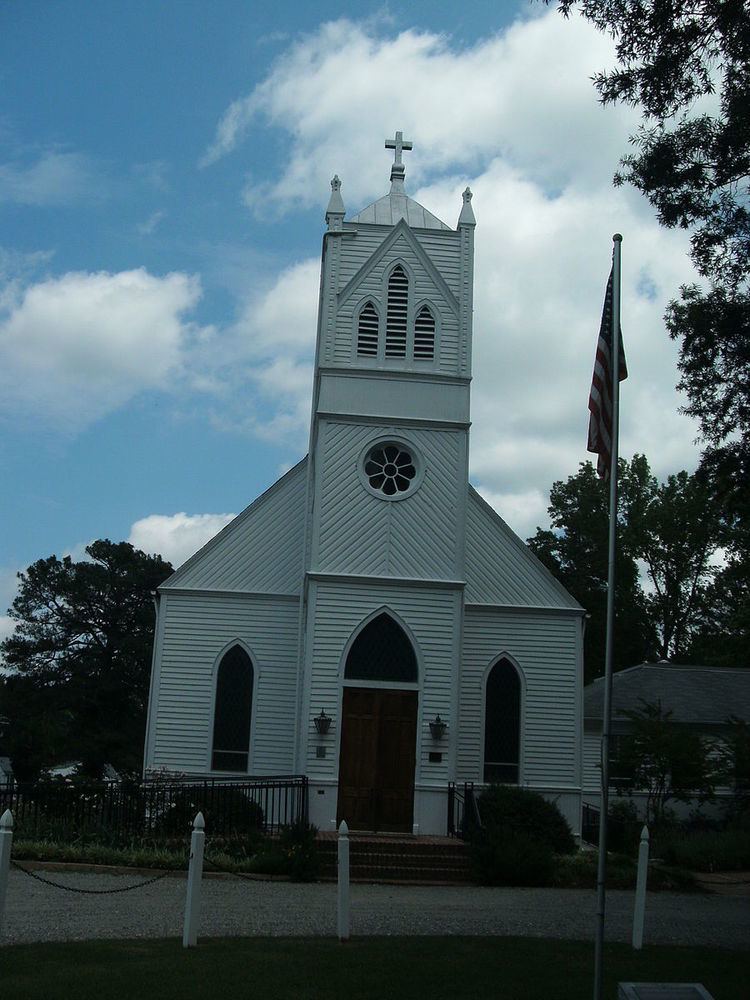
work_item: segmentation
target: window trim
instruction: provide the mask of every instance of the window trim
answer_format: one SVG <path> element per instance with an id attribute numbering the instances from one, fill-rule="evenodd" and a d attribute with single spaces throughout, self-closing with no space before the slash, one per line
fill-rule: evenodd
<path id="1" fill-rule="evenodd" d="M 357 470 L 360 481 L 367 492 L 372 496 L 380 500 L 388 502 L 399 502 L 413 497 L 422 484 L 425 473 L 425 464 L 420 449 L 406 439 L 392 435 L 384 435 L 367 442 L 358 455 L 357 464 Z M 390 496 L 370 486 L 369 478 L 365 472 L 364 467 L 367 456 L 372 450 L 378 447 L 384 447 L 390 444 L 406 450 L 411 454 L 416 473 L 411 486 L 407 491 Z"/>
<path id="2" fill-rule="evenodd" d="M 382 358 L 384 337 L 383 332 L 384 322 L 381 305 L 376 298 L 370 295 L 360 300 L 355 308 L 353 316 L 352 353 L 354 361 L 359 364 L 379 364 Z M 362 355 L 358 353 L 359 337 L 359 326 L 361 314 L 368 304 L 373 306 L 378 318 L 377 351 L 374 355 Z"/>
<path id="3" fill-rule="evenodd" d="M 423 298 L 415 303 L 413 314 L 413 320 L 411 324 L 412 340 L 412 348 L 411 361 L 420 368 L 433 367 L 437 366 L 440 353 L 440 335 L 441 331 L 440 316 L 440 312 L 433 301 L 428 298 Z M 435 324 L 433 353 L 433 357 L 429 359 L 417 358 L 414 354 L 414 346 L 416 334 L 416 320 L 423 307 L 427 307 L 432 315 Z"/>
<path id="4" fill-rule="evenodd" d="M 260 661 L 247 642 L 237 636 L 226 643 L 215 657 L 211 674 L 212 685 L 210 713 L 208 724 L 208 750 L 206 764 L 207 773 L 218 775 L 248 775 L 252 773 L 252 769 L 254 754 L 254 740 L 256 728 L 257 697 L 258 683 L 260 671 Z M 218 770 L 213 768 L 214 734 L 219 667 L 225 655 L 235 646 L 240 646 L 250 659 L 253 673 L 252 687 L 247 770 Z"/>
<path id="5" fill-rule="evenodd" d="M 505 784 L 522 786 L 526 781 L 525 768 L 525 723 L 526 693 L 526 680 L 524 672 L 516 658 L 506 650 L 492 658 L 482 674 L 481 685 L 481 708 L 480 750 L 479 782 L 484 784 L 485 762 L 486 725 L 487 717 L 487 684 L 490 675 L 495 666 L 503 660 L 507 661 L 515 670 L 519 680 L 519 746 L 518 779 L 515 783 L 501 782 Z"/>

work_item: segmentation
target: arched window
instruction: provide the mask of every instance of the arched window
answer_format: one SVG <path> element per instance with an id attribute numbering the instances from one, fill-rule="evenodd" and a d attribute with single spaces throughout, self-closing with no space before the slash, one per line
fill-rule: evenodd
<path id="1" fill-rule="evenodd" d="M 419 311 L 415 320 L 414 347 L 414 359 L 419 360 L 433 360 L 435 344 L 435 319 L 430 309 L 425 305 Z"/>
<path id="2" fill-rule="evenodd" d="M 366 302 L 359 315 L 357 339 L 357 356 L 377 357 L 378 353 L 379 331 L 379 318 L 376 310 L 372 302 Z"/>
<path id="3" fill-rule="evenodd" d="M 520 677 L 513 664 L 506 659 L 501 659 L 492 668 L 486 681 L 485 705 L 484 782 L 519 783 L 521 690 Z"/>
<path id="4" fill-rule="evenodd" d="M 352 645 L 348 655 L 345 667 L 345 679 L 406 682 L 416 682 L 418 678 L 418 670 L 416 657 L 411 641 L 402 628 L 389 614 L 381 613 L 366 625 L 359 634 Z"/>
<path id="5" fill-rule="evenodd" d="M 404 270 L 400 265 L 396 265 L 391 273 L 388 283 L 385 352 L 385 358 L 406 358 L 408 298 L 408 279 Z"/>
<path id="6" fill-rule="evenodd" d="M 224 654 L 219 665 L 217 676 L 213 735 L 212 770 L 242 771 L 247 772 L 248 766 L 253 687 L 253 665 L 251 659 L 241 646 L 235 645 Z"/>

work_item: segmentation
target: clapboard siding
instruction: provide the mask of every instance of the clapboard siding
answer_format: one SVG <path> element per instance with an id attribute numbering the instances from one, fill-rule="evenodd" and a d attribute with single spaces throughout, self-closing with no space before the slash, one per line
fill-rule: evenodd
<path id="1" fill-rule="evenodd" d="M 478 604 L 579 609 L 579 605 L 554 578 L 525 545 L 479 495 L 473 488 L 469 486 L 466 532 L 466 601 L 470 604 Z"/>
<path id="2" fill-rule="evenodd" d="M 600 793 L 601 788 L 601 727 L 594 729 L 586 725 L 583 736 L 583 791 Z"/>
<path id="3" fill-rule="evenodd" d="M 460 735 L 457 759 L 457 775 L 460 780 L 482 781 L 485 677 L 488 666 L 502 654 L 508 654 L 519 666 L 523 676 L 524 704 L 521 741 L 522 746 L 521 781 L 530 785 L 569 787 L 577 783 L 578 765 L 578 632 L 580 627 L 577 619 L 544 614 L 516 613 L 509 610 L 471 607 L 465 611 L 460 686 Z"/>
<path id="4" fill-rule="evenodd" d="M 307 459 L 303 459 L 216 536 L 163 584 L 161 588 L 200 589 L 299 595 L 301 587 L 303 567 L 304 515 Z"/>
<path id="5" fill-rule="evenodd" d="M 308 647 L 309 695 L 310 717 L 324 708 L 339 722 L 323 742 L 330 748 L 325 759 L 316 758 L 316 748 L 322 741 L 314 733 L 312 722 L 308 725 L 307 756 L 307 773 L 312 778 L 337 780 L 342 696 L 342 672 L 344 651 L 352 636 L 364 620 L 381 608 L 391 609 L 414 637 L 420 672 L 419 687 L 418 746 L 421 750 L 417 767 L 417 780 L 444 784 L 449 778 L 449 754 L 444 752 L 441 764 L 430 763 L 428 758 L 431 747 L 428 723 L 438 714 L 450 720 L 454 703 L 456 656 L 456 631 L 460 617 L 460 592 L 451 590 L 318 582 L 313 586 Z"/>
<path id="6" fill-rule="evenodd" d="M 152 712 L 157 712 L 149 767 L 160 767 L 189 772 L 208 771 L 212 724 L 212 708 L 217 657 L 232 640 L 242 640 L 252 652 L 255 675 L 254 719 L 251 734 L 250 774 L 259 775 L 285 774 L 293 772 L 299 610 L 297 600 L 200 594 L 163 594 L 159 613 L 163 618 L 163 639 Z"/>
<path id="7" fill-rule="evenodd" d="M 368 424 L 355 424 L 323 421 L 319 438 L 320 473 L 312 567 L 313 571 L 455 580 L 459 577 L 459 544 L 464 476 L 463 432 L 434 431 L 418 428 L 378 428 Z M 359 473 L 360 456 L 368 443 L 390 436 L 415 444 L 425 462 L 425 473 L 421 487 L 411 496 L 399 501 L 386 501 L 372 495 L 364 486 Z"/>

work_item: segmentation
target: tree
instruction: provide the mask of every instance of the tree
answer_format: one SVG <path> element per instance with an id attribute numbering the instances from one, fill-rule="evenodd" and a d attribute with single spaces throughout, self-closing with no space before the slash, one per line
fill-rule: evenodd
<path id="1" fill-rule="evenodd" d="M 615 40 L 618 66 L 593 78 L 602 103 L 624 102 L 641 108 L 642 124 L 631 140 L 636 152 L 623 158 L 614 183 L 631 183 L 650 200 L 662 225 L 692 230 L 691 257 L 706 286 L 687 285 L 669 306 L 665 318 L 670 337 L 681 341 L 678 385 L 688 396 L 686 412 L 697 418 L 710 453 L 720 448 L 725 479 L 734 480 L 735 488 L 747 489 L 750 467 L 750 7 L 741 0 L 560 0 L 558 7 L 565 17 L 574 9 Z"/>
<path id="2" fill-rule="evenodd" d="M 552 528 L 547 531 L 537 528 L 536 535 L 527 541 L 531 549 L 588 612 L 584 646 L 585 679 L 587 683 L 603 673 L 604 666 L 608 565 L 608 488 L 597 476 L 591 462 L 580 463 L 578 474 L 553 484 L 548 510 Z M 639 582 L 638 566 L 630 548 L 623 544 L 623 521 L 618 534 L 616 611 L 614 653 L 614 668 L 621 669 L 642 662 L 655 654 L 656 636 Z M 619 465 L 621 480 L 634 485 L 629 463 L 621 459 Z"/>
<path id="3" fill-rule="evenodd" d="M 629 776 L 627 792 L 631 795 L 634 790 L 646 791 L 646 822 L 651 826 L 661 826 L 667 817 L 667 804 L 671 801 L 707 801 L 713 797 L 719 772 L 715 764 L 712 744 L 692 729 L 673 722 L 671 711 L 665 711 L 660 702 L 652 704 L 642 700 L 642 708 L 623 713 L 630 721 L 630 732 L 622 738 L 618 763 L 620 772 Z"/>
<path id="4" fill-rule="evenodd" d="M 154 619 L 152 593 L 173 570 L 160 556 L 149 556 L 127 544 L 98 540 L 85 548 L 90 559 L 74 562 L 70 557 L 41 559 L 19 574 L 19 591 L 8 614 L 16 621 L 14 633 L 0 644 L 0 653 L 10 674 L 5 683 L 3 712 L 10 717 L 9 741 L 15 743 L 14 770 L 29 770 L 24 748 L 32 749 L 39 767 L 52 765 L 61 754 L 82 761 L 84 771 L 96 776 L 106 762 L 125 772 L 140 769 L 149 685 Z M 47 713 L 55 738 L 33 726 L 40 709 Z"/>
<path id="5" fill-rule="evenodd" d="M 713 577 L 711 559 L 723 537 L 721 521 L 712 493 L 701 476 L 680 472 L 659 485 L 644 456 L 634 455 L 630 461 L 619 460 L 620 501 L 618 508 L 617 586 L 613 663 L 615 671 L 651 658 L 683 659 L 706 618 L 706 596 Z M 589 613 L 584 652 L 587 682 L 603 672 L 606 621 L 606 600 L 608 560 L 608 486 L 596 476 L 592 464 L 581 463 L 577 474 L 553 485 L 548 510 L 553 530 L 537 532 L 527 543 Z M 642 565 L 647 585 L 644 590 L 639 570 Z"/>

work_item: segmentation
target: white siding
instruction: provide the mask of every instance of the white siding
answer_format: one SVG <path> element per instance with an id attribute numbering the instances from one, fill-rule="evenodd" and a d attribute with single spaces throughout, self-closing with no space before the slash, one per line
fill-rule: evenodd
<path id="1" fill-rule="evenodd" d="M 439 431 L 323 421 L 318 444 L 320 481 L 317 485 L 316 538 L 313 554 L 312 570 L 320 572 L 379 575 L 456 580 L 460 575 L 460 537 L 462 528 L 463 488 L 457 484 L 465 482 L 465 432 Z M 424 481 L 413 495 L 398 501 L 386 501 L 369 493 L 360 479 L 359 458 L 366 444 L 390 435 L 414 444 L 421 454 L 425 468 Z"/>
<path id="2" fill-rule="evenodd" d="M 473 488 L 469 486 L 466 535 L 466 603 L 473 604 L 504 605 L 514 607 L 542 607 L 579 609 L 579 605 L 564 589 L 523 543 L 478 494 Z"/>
<path id="3" fill-rule="evenodd" d="M 342 696 L 342 660 L 347 643 L 360 624 L 378 609 L 385 607 L 396 613 L 416 640 L 420 677 L 419 710 L 417 729 L 417 781 L 445 785 L 449 777 L 449 746 L 441 746 L 443 758 L 441 763 L 429 763 L 429 751 L 435 749 L 430 738 L 428 723 L 438 714 L 449 720 L 453 717 L 457 630 L 460 617 L 460 592 L 452 590 L 317 582 L 312 587 L 308 641 L 309 688 L 307 700 L 308 706 L 307 772 L 311 779 L 337 780 Z M 329 736 L 323 742 L 327 747 L 327 758 L 316 758 L 316 747 L 322 743 L 320 737 L 315 736 L 312 718 L 323 707 L 335 718 Z"/>
<path id="4" fill-rule="evenodd" d="M 521 782 L 530 786 L 567 787 L 577 785 L 579 747 L 577 674 L 579 620 L 575 617 L 475 607 L 465 611 L 460 686 L 460 738 L 458 750 L 457 775 L 460 780 L 482 781 L 483 729 L 485 675 L 489 666 L 501 654 L 508 654 L 521 669 L 523 696 Z"/>
<path id="5" fill-rule="evenodd" d="M 307 459 L 299 463 L 244 511 L 175 573 L 160 589 L 167 590 L 171 588 L 232 591 L 299 595 L 302 583 Z"/>
<path id="6" fill-rule="evenodd" d="M 587 724 L 583 736 L 583 788 L 585 792 L 592 792 L 599 793 L 601 789 L 601 727 L 594 729 Z"/>
<path id="7" fill-rule="evenodd" d="M 242 640 L 251 651 L 255 673 L 255 691 L 251 737 L 250 773 L 254 775 L 292 774 L 295 727 L 296 666 L 299 612 L 298 601 L 248 596 L 195 594 L 164 594 L 161 599 L 160 615 L 163 619 L 163 639 L 152 708 L 156 716 L 148 767 L 161 767 L 188 772 L 207 772 L 213 723 L 212 714 L 216 658 L 232 640 Z"/>

